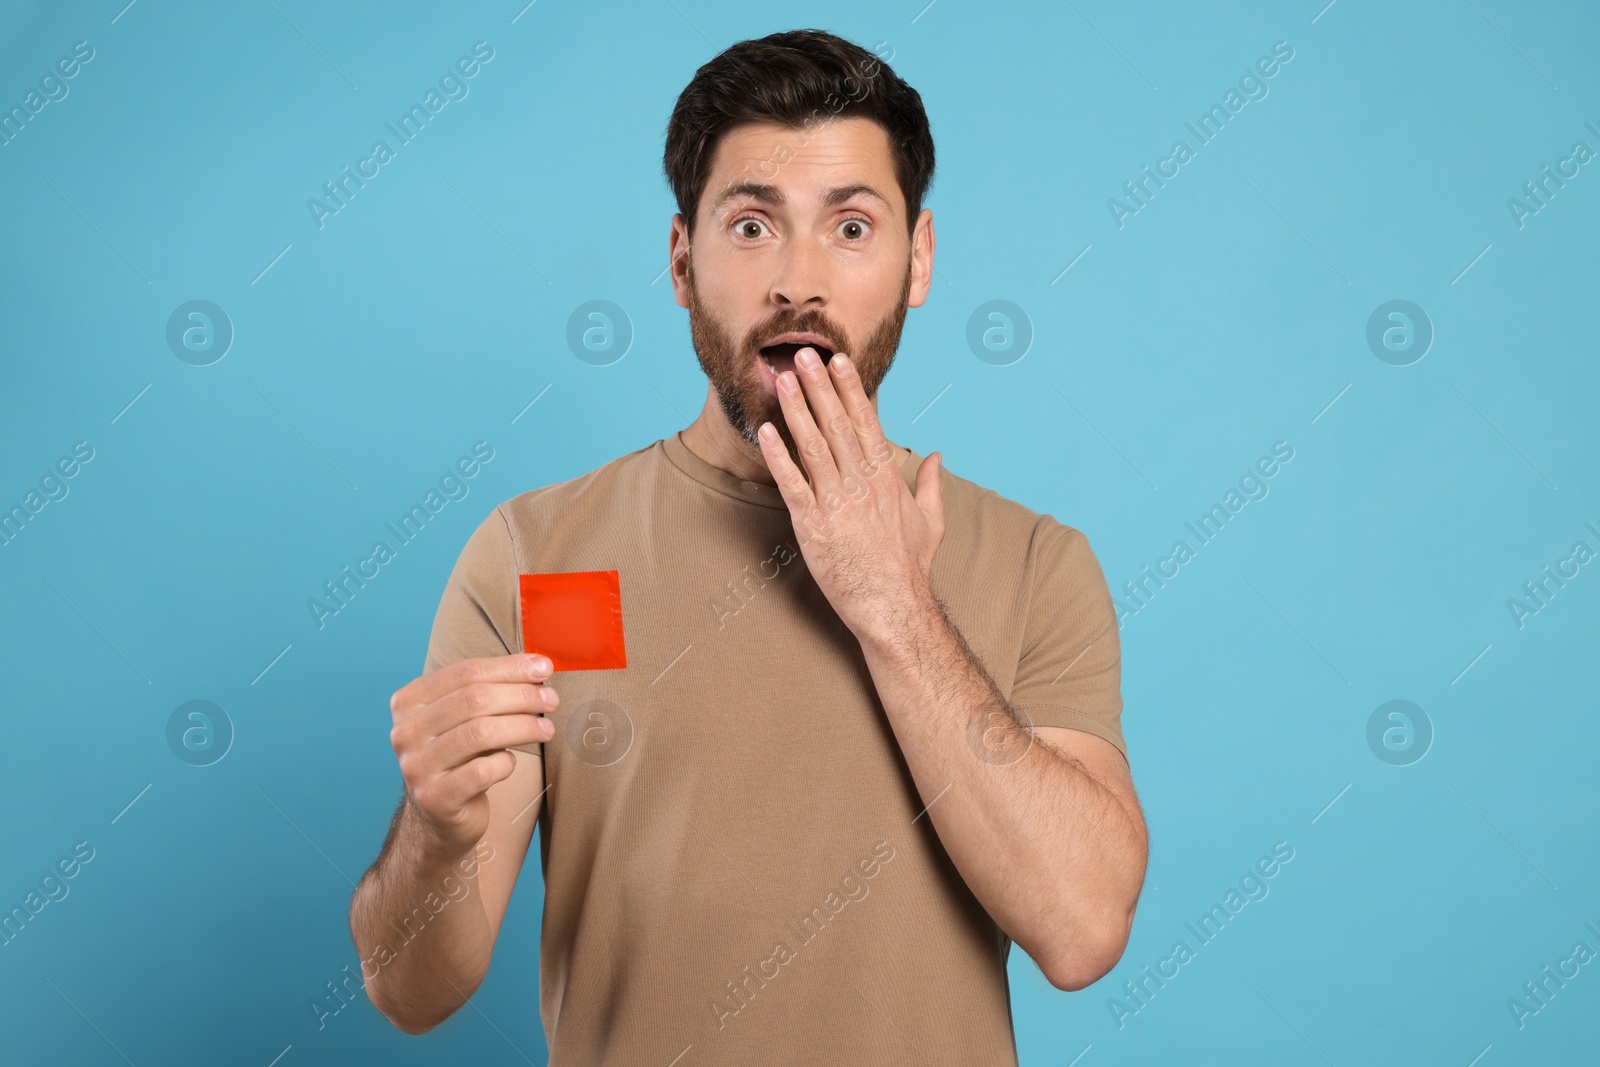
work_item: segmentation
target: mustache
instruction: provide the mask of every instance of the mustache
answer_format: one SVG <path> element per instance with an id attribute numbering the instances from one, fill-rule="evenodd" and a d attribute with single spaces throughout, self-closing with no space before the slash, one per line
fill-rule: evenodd
<path id="1" fill-rule="evenodd" d="M 790 333 L 812 334 L 823 338 L 823 343 L 831 352 L 848 351 L 841 333 L 826 324 L 802 322 L 790 324 L 777 324 L 766 326 L 756 331 L 752 331 L 749 347 L 753 352 L 773 343 L 777 338 Z"/>

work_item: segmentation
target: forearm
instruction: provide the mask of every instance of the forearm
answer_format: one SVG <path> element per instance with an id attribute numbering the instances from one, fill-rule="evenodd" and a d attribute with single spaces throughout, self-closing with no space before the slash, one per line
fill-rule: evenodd
<path id="1" fill-rule="evenodd" d="M 884 708 L 940 840 L 972 892 L 1007 935 L 1031 955 L 1056 985 L 1088 984 L 1122 952 L 1143 875 L 1143 847 L 1138 823 L 1119 798 L 1070 757 L 1030 737 L 1019 725 L 931 594 L 905 607 L 893 624 L 863 638 L 863 651 Z"/>
<path id="2" fill-rule="evenodd" d="M 352 898 L 350 921 L 352 935 L 362 960 L 362 973 L 369 999 L 393 1024 L 409 1033 L 424 1033 L 449 1017 L 476 989 L 487 972 L 495 938 L 479 893 L 474 857 L 480 845 L 453 856 L 433 848 L 408 804 L 402 811 L 382 854 L 362 879 Z"/>

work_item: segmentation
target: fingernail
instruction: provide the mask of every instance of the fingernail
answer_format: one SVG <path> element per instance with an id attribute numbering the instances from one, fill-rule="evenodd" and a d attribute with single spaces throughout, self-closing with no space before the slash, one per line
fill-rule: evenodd
<path id="1" fill-rule="evenodd" d="M 547 706 L 554 707 L 557 705 L 559 698 L 555 690 L 546 686 L 540 686 L 541 698 Z"/>
<path id="2" fill-rule="evenodd" d="M 842 354 L 836 354 L 829 362 L 831 366 L 836 366 L 841 374 L 847 374 L 853 369 L 848 357 Z"/>
<path id="3" fill-rule="evenodd" d="M 536 656 L 532 659 L 531 664 L 535 672 L 542 673 L 551 673 L 553 670 L 553 664 L 547 657 L 541 656 Z"/>
<path id="4" fill-rule="evenodd" d="M 820 365 L 820 358 L 814 349 L 808 347 L 801 350 L 797 357 L 797 361 L 808 370 Z"/>

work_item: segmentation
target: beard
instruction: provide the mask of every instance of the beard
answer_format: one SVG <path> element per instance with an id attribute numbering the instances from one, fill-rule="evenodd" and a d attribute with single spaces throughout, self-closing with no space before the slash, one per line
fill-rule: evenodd
<path id="1" fill-rule="evenodd" d="M 738 339 L 700 302 L 691 268 L 686 276 L 691 339 L 701 367 L 716 394 L 727 421 L 744 440 L 760 449 L 759 425 L 770 420 L 793 460 L 800 455 L 778 397 L 768 395 L 763 383 L 759 349 L 771 338 L 790 332 L 812 333 L 826 339 L 835 352 L 848 354 L 867 397 L 872 399 L 890 369 L 902 335 L 912 278 L 909 262 L 900 295 L 888 314 L 874 327 L 863 345 L 856 346 L 846 332 L 817 309 L 805 312 L 780 311 Z"/>

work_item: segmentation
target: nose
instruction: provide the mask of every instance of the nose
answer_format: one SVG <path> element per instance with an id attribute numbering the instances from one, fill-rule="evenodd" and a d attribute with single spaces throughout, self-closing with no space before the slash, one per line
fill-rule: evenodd
<path id="1" fill-rule="evenodd" d="M 779 255 L 777 272 L 773 280 L 770 297 L 775 305 L 801 311 L 825 308 L 829 299 L 830 271 L 831 263 L 827 252 L 819 243 L 805 237 L 787 243 Z"/>

